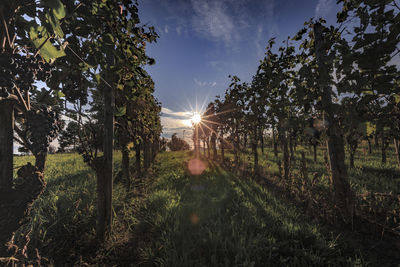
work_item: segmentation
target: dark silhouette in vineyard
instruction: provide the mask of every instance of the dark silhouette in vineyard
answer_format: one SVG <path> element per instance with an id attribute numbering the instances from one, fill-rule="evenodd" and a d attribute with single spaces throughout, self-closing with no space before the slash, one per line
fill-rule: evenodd
<path id="1" fill-rule="evenodd" d="M 167 145 L 171 151 L 178 151 L 185 150 L 189 150 L 190 148 L 189 144 L 184 140 L 178 137 L 176 133 L 174 133 L 173 135 L 172 133 L 171 139 L 167 144 Z"/>
<path id="2" fill-rule="evenodd" d="M 43 178 L 45 169 L 47 150 L 52 140 L 56 138 L 61 126 L 57 107 L 51 107 L 57 97 L 49 92 L 42 94 L 35 86 L 34 81 L 48 81 L 51 76 L 52 67 L 50 63 L 54 59 L 64 55 L 63 50 L 54 46 L 49 37 L 63 35 L 62 31 L 56 26 L 65 15 L 63 7 L 60 3 L 44 4 L 41 11 L 36 10 L 36 5 L 26 5 L 28 1 L 3 1 L 0 5 L 0 14 L 2 22 L 0 38 L 1 44 L 1 52 L 0 56 L 1 66 L 0 105 L 0 189 L 1 193 L 0 208 L 2 215 L 0 221 L 0 256 L 9 256 L 5 244 L 12 239 L 13 234 L 25 221 L 34 201 L 42 194 L 46 184 Z M 15 140 L 34 155 L 36 164 L 21 167 L 18 172 L 19 182 L 13 180 L 13 150 L 14 132 L 16 135 Z M 38 11 L 52 18 L 53 24 L 46 27 L 40 26 L 34 21 L 28 22 L 24 16 L 31 16 L 36 17 Z"/>

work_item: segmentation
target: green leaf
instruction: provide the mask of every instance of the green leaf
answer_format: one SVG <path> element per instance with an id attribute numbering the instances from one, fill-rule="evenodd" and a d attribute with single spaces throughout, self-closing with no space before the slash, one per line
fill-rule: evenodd
<path id="1" fill-rule="evenodd" d="M 96 74 L 94 75 L 97 83 L 99 84 L 101 80 L 101 78 L 100 74 Z"/>
<path id="2" fill-rule="evenodd" d="M 50 24 L 54 33 L 58 36 L 62 38 L 64 37 L 64 34 L 61 28 L 61 26 L 58 19 L 55 18 L 53 14 L 48 13 L 44 16 L 46 17 L 46 21 Z"/>
<path id="3" fill-rule="evenodd" d="M 400 103 L 400 94 L 395 94 L 394 97 L 396 104 Z"/>
<path id="4" fill-rule="evenodd" d="M 114 115 L 117 117 L 120 117 L 125 115 L 126 113 L 126 106 L 122 106 L 124 107 L 117 107 Z"/>
<path id="5" fill-rule="evenodd" d="M 376 125 L 371 123 L 372 122 L 366 122 L 366 135 L 369 136 L 375 132 L 376 130 Z"/>
<path id="6" fill-rule="evenodd" d="M 43 0 L 43 5 L 48 7 L 52 9 L 52 12 L 57 19 L 61 19 L 65 17 L 66 13 L 65 12 L 64 6 L 60 0 Z"/>
<path id="7" fill-rule="evenodd" d="M 40 55 L 47 61 L 45 62 L 49 62 L 57 58 L 62 57 L 66 55 L 64 51 L 56 48 L 50 41 L 50 35 L 46 29 L 45 27 L 37 25 L 34 21 L 33 23 L 29 24 L 31 25 L 29 29 L 29 36 L 36 48 L 40 48 Z"/>
<path id="8" fill-rule="evenodd" d="M 65 97 L 65 94 L 61 91 L 55 91 L 55 94 L 58 98 Z"/>
<path id="9" fill-rule="evenodd" d="M 104 40 L 105 44 L 113 44 L 115 43 L 115 39 L 113 35 L 112 37 L 112 34 L 109 33 L 105 35 Z"/>
<path id="10" fill-rule="evenodd" d="M 302 36 L 307 32 L 307 29 L 305 28 L 301 29 L 292 39 L 292 40 L 296 40 L 297 41 L 301 40 Z"/>
<path id="11" fill-rule="evenodd" d="M 89 64 L 85 62 L 81 62 L 80 64 L 79 62 L 79 66 L 82 72 L 86 71 L 90 69 L 94 69 L 95 68 L 94 66 Z"/>

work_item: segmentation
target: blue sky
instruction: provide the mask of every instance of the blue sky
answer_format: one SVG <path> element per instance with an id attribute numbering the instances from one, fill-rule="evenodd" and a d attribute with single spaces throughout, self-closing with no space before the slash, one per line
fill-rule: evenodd
<path id="1" fill-rule="evenodd" d="M 150 26 L 154 26 L 160 37 L 157 42 L 148 46 L 148 54 L 156 59 L 156 65 L 147 68 L 155 83 L 155 95 L 162 103 L 163 108 L 162 121 L 165 136 L 169 137 L 173 132 L 177 132 L 180 137 L 186 129 L 185 137 L 189 140 L 190 132 L 188 121 L 191 111 L 196 108 L 196 101 L 199 108 L 214 99 L 216 95 L 222 95 L 229 84 L 228 75 L 236 75 L 244 81 L 251 81 L 251 77 L 255 73 L 269 39 L 275 36 L 278 45 L 289 36 L 293 36 L 303 27 L 303 23 L 313 17 L 323 17 L 331 24 L 335 23 L 338 7 L 335 0 L 308 0 L 304 1 L 288 0 L 139 0 L 139 13 L 142 23 Z"/>

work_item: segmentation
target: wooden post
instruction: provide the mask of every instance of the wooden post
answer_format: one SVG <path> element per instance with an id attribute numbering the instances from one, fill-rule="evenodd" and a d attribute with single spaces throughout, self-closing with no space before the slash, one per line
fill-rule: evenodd
<path id="1" fill-rule="evenodd" d="M 395 138 L 394 139 L 394 144 L 396 156 L 397 161 L 398 165 L 399 169 L 400 167 L 400 144 L 399 139 Z"/>
<path id="2" fill-rule="evenodd" d="M 129 154 L 129 150 L 127 142 L 124 142 L 123 146 L 122 144 L 122 170 L 125 181 L 126 179 L 128 191 L 130 190 L 130 163 Z"/>
<path id="3" fill-rule="evenodd" d="M 211 136 L 211 144 L 213 151 L 213 159 L 216 160 L 217 160 L 218 155 L 217 154 L 217 146 L 216 141 L 217 137 L 214 131 Z"/>
<path id="4" fill-rule="evenodd" d="M 12 187 L 13 173 L 13 131 L 14 123 L 13 102 L 9 100 L 0 101 L 0 191 L 5 192 L 9 191 Z"/>
<path id="5" fill-rule="evenodd" d="M 262 155 L 264 155 L 265 151 L 264 153 L 264 131 L 262 127 L 261 126 L 259 127 L 260 131 L 259 135 L 260 141 L 260 143 Z"/>
<path id="6" fill-rule="evenodd" d="M 288 144 L 287 139 L 287 133 L 286 129 L 282 128 L 279 128 L 278 133 L 278 138 L 281 142 L 283 154 L 284 179 L 287 180 L 289 179 L 290 175 L 290 160 Z"/>
<path id="7" fill-rule="evenodd" d="M 278 157 L 278 146 L 276 138 L 275 129 L 275 127 L 272 127 L 272 136 L 273 142 L 274 156 L 277 157 Z"/>
<path id="8" fill-rule="evenodd" d="M 225 149 L 223 137 L 222 135 L 220 138 L 220 142 L 221 156 L 221 160 L 223 166 L 225 163 L 225 158 L 224 147 Z"/>
<path id="9" fill-rule="evenodd" d="M 195 157 L 198 158 L 200 157 L 200 144 L 199 133 L 199 129 L 198 124 L 195 124 L 194 135 L 194 143 Z"/>
<path id="10" fill-rule="evenodd" d="M 313 156 L 314 162 L 317 162 L 317 141 L 315 140 L 313 140 Z"/>
<path id="11" fill-rule="evenodd" d="M 259 174 L 258 169 L 259 169 L 258 164 L 258 159 L 257 142 L 258 144 L 257 130 L 258 130 L 256 125 L 254 125 L 253 133 L 254 133 L 253 137 L 251 141 L 252 141 L 252 149 L 254 157 L 254 174 L 258 175 Z"/>
<path id="12" fill-rule="evenodd" d="M 115 99 L 113 88 L 108 85 L 113 85 L 110 69 L 106 70 L 106 80 L 109 84 L 104 84 L 103 90 L 104 104 L 104 141 L 103 145 L 104 157 L 104 162 L 102 170 L 99 170 L 98 181 L 98 199 L 97 203 L 98 207 L 97 235 L 99 242 L 103 241 L 111 232 L 112 220 L 112 200 L 113 178 L 113 165 L 114 133 L 114 121 Z M 114 58 L 110 50 L 107 54 L 108 67 L 114 65 Z"/>
<path id="13" fill-rule="evenodd" d="M 144 160 L 144 169 L 146 172 L 150 166 L 150 142 L 147 136 L 146 138 L 145 136 L 144 140 L 143 144 L 144 144 L 143 152 Z"/>
<path id="14" fill-rule="evenodd" d="M 345 162 L 344 142 L 341 134 L 339 125 L 335 119 L 335 114 L 331 96 L 332 94 L 332 89 L 329 83 L 330 78 L 329 71 L 326 65 L 326 45 L 324 41 L 323 33 L 324 27 L 319 23 L 314 24 L 315 50 L 318 67 L 319 77 L 319 84 L 322 90 L 322 99 L 323 119 L 325 124 L 327 136 L 327 148 L 333 185 L 335 192 L 335 201 L 342 211 L 347 216 L 352 216 L 353 210 L 353 199 L 348 178 Z M 343 218 L 347 220 L 352 218 Z"/>
<path id="15" fill-rule="evenodd" d="M 385 133 L 383 129 L 382 128 L 381 135 L 381 155 L 382 161 L 381 159 L 382 164 L 386 164 L 387 159 L 386 154 L 386 149 L 387 147 L 385 137 Z"/>
<path id="16" fill-rule="evenodd" d="M 136 171 L 138 176 L 142 175 L 141 174 L 141 144 L 136 144 L 135 149 L 136 153 L 135 157 Z"/>

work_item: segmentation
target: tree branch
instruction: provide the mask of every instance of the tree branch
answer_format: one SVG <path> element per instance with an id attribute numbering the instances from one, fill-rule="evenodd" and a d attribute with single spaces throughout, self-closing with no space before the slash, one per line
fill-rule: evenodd
<path id="1" fill-rule="evenodd" d="M 12 47 L 11 40 L 9 34 L 8 27 L 4 17 L 3 11 L 1 8 L 0 13 L 0 14 L 2 18 L 2 20 L 5 30 L 8 42 L 10 47 Z"/>
<path id="2" fill-rule="evenodd" d="M 18 87 L 15 87 L 15 91 L 16 91 L 19 102 L 21 103 L 24 110 L 22 111 L 26 112 L 30 110 L 27 105 L 21 93 L 21 92 Z"/>

